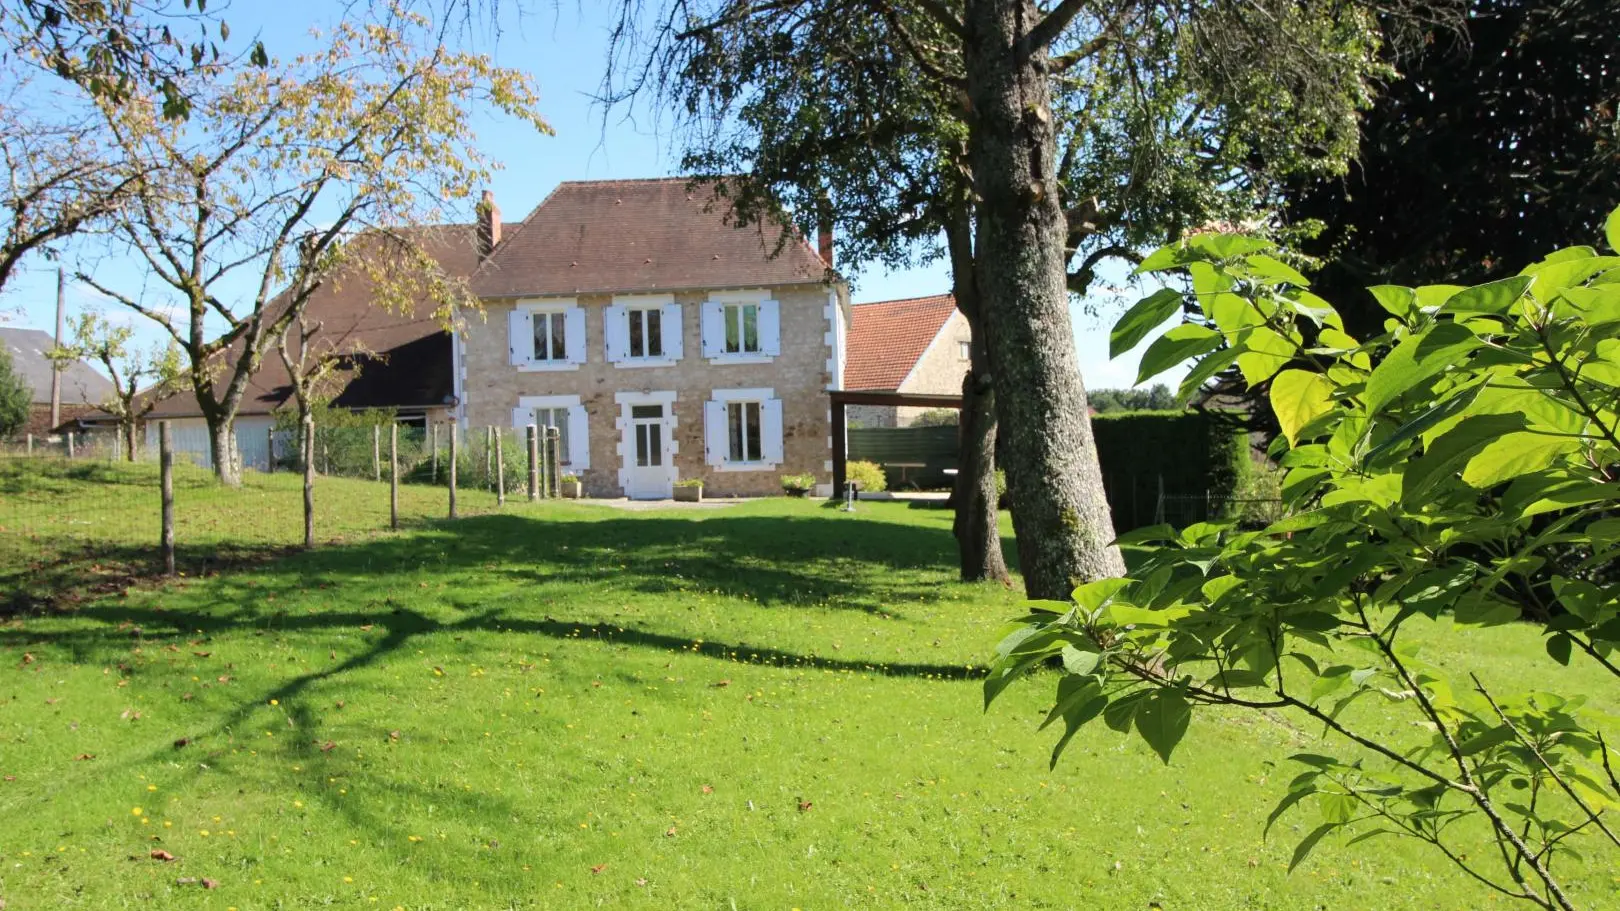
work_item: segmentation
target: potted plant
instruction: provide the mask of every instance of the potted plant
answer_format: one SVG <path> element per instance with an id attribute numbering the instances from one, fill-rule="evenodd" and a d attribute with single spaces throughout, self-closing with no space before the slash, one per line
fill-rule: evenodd
<path id="1" fill-rule="evenodd" d="M 814 475 L 809 473 L 791 474 L 781 476 L 782 488 L 787 495 L 799 497 L 805 497 L 812 491 L 815 485 Z"/>
<path id="2" fill-rule="evenodd" d="M 580 479 L 576 474 L 566 473 L 561 476 L 559 486 L 559 493 L 562 498 L 577 499 L 582 497 L 582 484 Z"/>
<path id="3" fill-rule="evenodd" d="M 687 478 L 675 482 L 673 486 L 674 500 L 680 502 L 701 502 L 704 482 L 702 478 Z"/>

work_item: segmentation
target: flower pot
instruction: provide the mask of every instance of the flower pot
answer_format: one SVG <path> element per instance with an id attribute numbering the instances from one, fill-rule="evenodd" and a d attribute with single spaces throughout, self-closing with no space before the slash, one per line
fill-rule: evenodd
<path id="1" fill-rule="evenodd" d="M 561 498 L 576 499 L 581 498 L 582 494 L 582 482 L 578 480 L 571 480 L 565 479 L 560 481 L 559 488 Z"/>
<path id="2" fill-rule="evenodd" d="M 703 489 L 700 484 L 699 486 L 675 486 L 673 489 L 673 496 L 675 501 L 680 502 L 701 502 L 703 498 Z"/>

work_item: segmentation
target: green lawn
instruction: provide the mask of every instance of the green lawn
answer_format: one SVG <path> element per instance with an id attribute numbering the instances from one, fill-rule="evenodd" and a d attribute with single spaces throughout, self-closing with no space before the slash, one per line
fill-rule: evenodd
<path id="1" fill-rule="evenodd" d="M 1051 682 L 1016 687 L 985 715 L 976 674 L 1007 618 L 1020 612 L 1018 590 L 954 583 L 948 513 L 869 503 L 852 515 L 804 501 L 762 500 L 715 511 L 631 513 L 569 504 L 529 505 L 393 534 L 371 530 L 372 484 L 323 485 L 342 542 L 173 583 L 108 591 L 64 609 L 0 617 L 0 890 L 7 909 L 66 908 L 760 908 L 1422 909 L 1505 907 L 1415 845 L 1377 839 L 1348 849 L 1328 841 L 1292 876 L 1284 871 L 1293 844 L 1315 819 L 1292 816 L 1264 843 L 1260 826 L 1292 769 L 1274 762 L 1315 742 L 1313 732 L 1252 714 L 1202 715 L 1168 768 L 1137 741 L 1100 729 L 1081 735 L 1054 772 L 1045 761 L 1056 732 L 1035 733 Z M 1495 629 L 1464 638 L 1434 630 L 1441 653 L 1487 666 L 1490 678 L 1530 679 L 1551 667 L 1531 630 Z M 280 548 L 240 505 L 275 489 L 252 485 L 244 494 L 217 494 L 224 540 Z M 1595 870 L 1573 886 L 1585 907 L 1620 907 L 1615 873 Z M 1596 674 L 1577 678 L 1594 697 L 1612 696 L 1612 686 Z M 27 547 L 43 555 L 54 538 L 41 533 Z"/>

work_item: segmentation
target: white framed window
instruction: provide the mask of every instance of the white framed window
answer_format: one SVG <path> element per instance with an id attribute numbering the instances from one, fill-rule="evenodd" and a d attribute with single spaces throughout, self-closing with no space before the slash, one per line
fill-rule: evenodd
<path id="1" fill-rule="evenodd" d="M 584 312 L 573 300 L 561 301 L 521 302 L 515 306 L 510 316 L 509 330 L 512 364 L 522 370 L 572 370 L 585 362 L 585 335 Z"/>
<path id="2" fill-rule="evenodd" d="M 772 470 L 783 462 L 783 420 L 782 403 L 769 388 L 714 390 L 712 399 L 705 404 L 705 432 L 708 463 L 719 470 Z"/>
<path id="3" fill-rule="evenodd" d="M 961 340 L 959 343 L 959 360 L 967 361 L 971 359 L 971 342 L 967 340 Z"/>
<path id="4" fill-rule="evenodd" d="M 724 334 L 722 342 L 722 354 L 761 354 L 759 327 L 759 303 L 728 303 L 722 305 L 722 313 L 724 324 Z"/>
<path id="5" fill-rule="evenodd" d="M 757 363 L 770 361 L 780 354 L 780 304 L 764 291 L 742 291 L 738 292 L 715 292 L 703 306 L 702 330 L 704 353 L 713 363 Z"/>
<path id="6" fill-rule="evenodd" d="M 563 467 L 571 471 L 578 472 L 589 468 L 588 415 L 578 395 L 520 397 L 512 417 L 514 428 L 522 432 L 530 423 L 542 428 L 553 427 L 558 430 Z"/>
<path id="7" fill-rule="evenodd" d="M 621 367 L 669 366 L 682 358 L 682 309 L 671 294 L 617 296 L 604 311 L 604 328 L 606 359 Z"/>

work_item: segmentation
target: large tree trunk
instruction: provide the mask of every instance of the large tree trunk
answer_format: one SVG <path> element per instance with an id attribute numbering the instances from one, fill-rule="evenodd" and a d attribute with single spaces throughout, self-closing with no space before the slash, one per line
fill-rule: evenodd
<path id="1" fill-rule="evenodd" d="M 980 304 L 975 282 L 970 219 L 964 203 L 952 217 L 946 230 L 952 265 L 954 297 L 971 330 L 970 371 L 964 378 L 962 407 L 959 413 L 959 460 L 953 492 L 955 511 L 953 530 L 958 542 L 962 581 L 1010 581 L 999 533 L 998 495 L 995 474 L 996 422 L 993 387 Z"/>
<path id="2" fill-rule="evenodd" d="M 136 461 L 136 441 L 137 421 L 133 416 L 121 421 L 120 429 L 124 438 L 124 457 L 126 461 L 132 463 Z M 130 409 L 126 408 L 125 413 L 130 414 Z"/>
<path id="3" fill-rule="evenodd" d="M 205 418 L 210 440 L 210 452 L 216 477 L 222 485 L 239 488 L 241 482 L 240 459 L 234 429 L 234 422 L 222 412 L 205 410 Z"/>
<path id="4" fill-rule="evenodd" d="M 1030 0 L 966 0 L 964 61 L 971 107 L 969 142 L 977 201 L 976 264 L 990 359 L 995 366 L 996 408 L 1003 436 L 1000 448 L 1027 594 L 1034 599 L 1067 600 L 1078 582 L 1124 574 L 1123 559 L 1112 542 L 1113 530 L 1075 352 L 1065 279 L 1064 240 L 1066 230 L 1055 175 L 1055 140 L 1047 81 L 1048 49 L 1028 47 L 1028 32 L 1043 15 Z"/>

